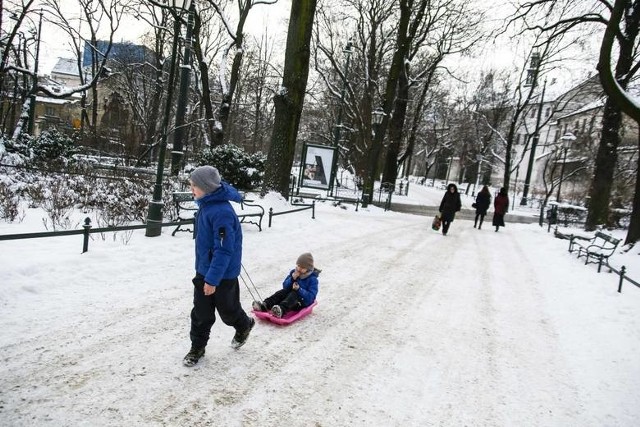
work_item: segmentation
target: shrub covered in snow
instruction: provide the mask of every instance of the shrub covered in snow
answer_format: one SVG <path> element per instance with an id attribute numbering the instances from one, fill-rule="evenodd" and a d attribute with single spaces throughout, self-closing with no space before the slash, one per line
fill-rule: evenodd
<path id="1" fill-rule="evenodd" d="M 250 190 L 260 186 L 263 176 L 265 168 L 266 156 L 260 152 L 253 154 L 246 153 L 242 148 L 230 144 L 205 149 L 196 156 L 195 161 L 198 166 L 205 165 L 210 165 L 216 167 L 220 172 L 222 179 L 239 189 L 246 190 Z"/>
<path id="2" fill-rule="evenodd" d="M 44 131 L 36 138 L 24 133 L 14 140 L 10 139 L 3 140 L 3 144 L 7 154 L 13 154 L 22 158 L 24 163 L 42 169 L 52 169 L 64 167 L 74 162 L 73 155 L 78 152 L 77 145 L 77 136 L 69 136 L 55 129 L 49 129 Z"/>

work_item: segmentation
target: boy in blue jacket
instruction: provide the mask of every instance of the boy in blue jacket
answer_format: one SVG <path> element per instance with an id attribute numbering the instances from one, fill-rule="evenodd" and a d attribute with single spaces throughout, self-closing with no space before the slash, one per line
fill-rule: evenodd
<path id="1" fill-rule="evenodd" d="M 304 253 L 297 258 L 296 266 L 283 281 L 283 288 L 264 300 L 264 302 L 254 301 L 252 305 L 254 311 L 270 311 L 275 316 L 280 318 L 288 312 L 299 310 L 310 305 L 315 301 L 318 291 L 318 277 L 320 270 L 314 268 L 314 260 L 311 253 Z"/>
<path id="2" fill-rule="evenodd" d="M 241 202 L 241 197 L 237 190 L 230 185 L 221 181 L 218 170 L 210 166 L 203 166 L 195 169 L 190 176 L 191 189 L 199 209 L 196 217 L 195 258 L 196 275 L 193 280 L 194 287 L 193 308 L 191 312 L 191 324 L 190 337 L 192 345 L 190 350 L 183 360 L 184 366 L 193 366 L 204 356 L 211 329 L 216 319 L 215 314 L 216 309 L 223 323 L 235 328 L 236 332 L 230 345 L 237 349 L 245 343 L 255 323 L 254 319 L 248 316 L 241 306 L 238 277 L 241 269 L 242 245 L 242 231 L 239 221 L 230 201 Z"/>

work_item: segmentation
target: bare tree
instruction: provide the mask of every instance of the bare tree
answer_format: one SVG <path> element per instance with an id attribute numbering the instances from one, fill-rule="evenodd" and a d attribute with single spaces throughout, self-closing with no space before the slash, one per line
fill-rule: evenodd
<path id="1" fill-rule="evenodd" d="M 533 22 L 530 18 L 541 13 L 548 15 L 554 12 L 556 19 L 547 21 L 543 24 L 529 25 L 529 29 L 556 34 L 561 34 L 572 30 L 577 27 L 600 25 L 603 29 L 609 27 L 609 34 L 613 34 L 618 47 L 618 53 L 613 74 L 618 85 L 624 91 L 633 77 L 637 74 L 639 66 L 633 64 L 638 52 L 638 33 L 640 26 L 640 2 L 636 0 L 624 0 L 617 3 L 614 10 L 614 2 L 606 0 L 593 0 L 585 5 L 583 1 L 571 0 L 554 1 L 548 0 L 537 0 L 524 3 L 519 10 L 519 16 Z M 617 151 L 620 144 L 620 130 L 622 123 L 622 111 L 614 100 L 609 96 L 605 103 L 603 115 L 601 139 L 596 161 L 596 167 L 590 190 L 590 201 L 586 225 L 586 230 L 592 230 L 602 224 L 610 224 L 609 207 L 611 198 L 613 177 L 618 155 Z M 603 72 L 605 64 L 601 63 L 598 71 Z M 564 13 L 555 14 L 561 9 Z"/>
<path id="2" fill-rule="evenodd" d="M 469 2 L 450 0 L 431 0 L 426 2 L 424 14 L 418 10 L 409 27 L 406 41 L 410 46 L 404 61 L 404 66 L 398 80 L 398 93 L 395 99 L 389 129 L 389 141 L 385 158 L 385 165 L 382 178 L 383 182 L 395 183 L 400 162 L 399 157 L 405 133 L 404 127 L 411 87 L 423 83 L 423 94 L 428 91 L 436 73 L 444 59 L 451 55 L 464 53 L 482 37 L 478 26 L 483 19 L 483 12 L 472 9 Z M 410 66 L 421 52 L 425 57 L 412 75 Z M 412 148 L 408 143 L 405 156 L 410 155 Z M 418 110 L 415 119 L 419 120 L 421 116 Z M 415 107 L 419 110 L 423 107 L 419 104 Z M 420 99 L 425 100 L 423 95 Z M 425 49 L 428 53 L 424 54 Z"/>
<path id="3" fill-rule="evenodd" d="M 37 82 L 37 71 L 35 67 L 34 55 L 31 55 L 31 46 L 38 43 L 36 31 L 38 24 L 32 21 L 32 17 L 35 12 L 33 8 L 34 0 L 29 0 L 20 4 L 3 4 L 0 20 L 0 27 L 3 31 L 0 35 L 2 54 L 0 65 L 0 90 L 4 93 L 14 92 L 12 98 L 6 97 L 0 104 L 0 113 L 2 117 L 2 127 L 3 131 L 19 128 L 17 133 L 21 132 L 23 123 L 28 117 L 28 111 L 31 102 L 26 98 L 35 87 L 29 88 L 29 81 Z M 32 25 L 32 32 L 35 37 L 27 37 L 21 29 L 24 25 Z M 22 104 L 21 122 L 16 125 L 18 106 Z M 10 19 L 9 25 L 4 25 L 4 18 Z M 30 24 L 25 23 L 31 20 Z"/>
<path id="4" fill-rule="evenodd" d="M 221 97 L 215 118 L 208 115 L 212 112 L 208 109 L 207 119 L 210 123 L 211 139 L 212 146 L 221 145 L 225 142 L 225 131 L 229 117 L 234 94 L 239 81 L 242 62 L 245 50 L 245 43 L 244 26 L 252 8 L 257 5 L 275 4 L 279 0 L 237 0 L 237 12 L 238 20 L 234 30 L 225 14 L 223 2 L 208 0 L 206 1 L 220 17 L 224 30 L 230 39 L 220 59 L 220 66 L 218 83 L 221 89 Z M 228 79 L 225 74 L 227 59 L 232 54 L 231 66 Z M 203 87 L 208 87 L 208 73 L 202 72 Z M 200 20 L 196 26 L 196 34 L 199 34 Z"/>
<path id="5" fill-rule="evenodd" d="M 616 0 L 603 38 L 599 59 L 598 68 L 603 86 L 609 97 L 619 108 L 635 120 L 640 128 L 640 108 L 637 103 L 633 102 L 629 94 L 625 91 L 626 83 L 628 84 L 627 76 L 618 74 L 618 68 L 614 76 L 610 68 L 613 43 L 617 40 L 619 44 L 626 44 L 637 38 L 640 22 L 640 1 L 633 2 L 634 9 L 630 9 L 631 1 Z M 626 244 L 637 242 L 640 238 L 640 156 L 637 156 L 635 190 L 630 225 L 625 241 Z M 631 59 L 632 64 L 629 70 L 629 74 L 635 74 L 640 67 L 640 63 L 635 55 L 635 64 L 633 64 L 634 59 Z M 625 32 L 621 35 L 620 31 L 623 19 Z M 628 48 L 624 50 L 627 55 L 632 53 Z M 640 150 L 640 134 L 638 140 L 638 147 Z M 623 58 L 619 57 L 618 66 Z M 630 61 L 626 57 L 624 61 Z"/>
<path id="6" fill-rule="evenodd" d="M 243 147 L 245 151 L 253 153 L 266 151 L 268 139 L 267 135 L 271 135 L 271 126 L 273 118 L 273 107 L 269 90 L 273 87 L 277 87 L 277 80 L 282 77 L 273 64 L 274 46 L 273 41 L 266 28 L 264 33 L 259 40 L 255 40 L 251 45 L 257 47 L 246 52 L 236 92 L 235 101 L 232 105 L 232 113 L 227 125 L 226 138 Z"/>
<path id="7" fill-rule="evenodd" d="M 282 85 L 279 91 L 274 97 L 275 111 L 274 127 L 271 139 L 271 144 L 268 156 L 263 187 L 263 192 L 273 190 L 288 196 L 290 172 L 293 162 L 295 146 L 302 110 L 309 71 L 310 45 L 314 19 L 317 4 L 317 0 L 300 0 L 292 2 L 286 46 Z"/>
<path id="8" fill-rule="evenodd" d="M 343 109 L 345 118 L 342 128 L 345 132 L 345 143 L 341 140 L 337 141 L 340 157 L 344 166 L 360 177 L 366 176 L 368 156 L 372 143 L 372 112 L 381 100 L 380 76 L 384 68 L 388 66 L 392 52 L 393 35 L 397 23 L 392 19 L 397 7 L 396 3 L 382 0 L 343 0 L 334 8 L 321 8 L 318 13 L 318 24 L 315 38 L 314 65 L 326 88 L 320 103 L 331 106 L 328 113 L 324 115 L 328 131 L 319 136 L 332 144 L 338 130 L 334 127 L 337 121 L 337 113 Z M 349 69 L 345 69 L 347 58 L 351 59 Z"/>
<path id="9" fill-rule="evenodd" d="M 166 88 L 169 60 L 167 51 L 170 46 L 172 27 L 171 23 L 174 19 L 168 9 L 145 2 L 139 5 L 138 10 L 129 10 L 130 14 L 135 14 L 139 20 L 148 24 L 151 29 L 143 38 L 144 49 L 137 46 L 133 47 L 134 55 L 127 57 L 120 55 L 110 63 L 111 71 L 111 76 L 107 81 L 109 86 L 123 96 L 132 113 L 131 125 L 139 129 L 141 146 L 137 152 L 138 164 L 146 163 L 156 156 L 150 155 L 160 142 L 162 129 L 160 130 L 162 102 L 167 92 Z"/>

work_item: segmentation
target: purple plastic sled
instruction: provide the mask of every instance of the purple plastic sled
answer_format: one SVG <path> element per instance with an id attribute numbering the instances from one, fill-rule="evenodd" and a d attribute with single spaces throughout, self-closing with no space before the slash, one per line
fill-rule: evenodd
<path id="1" fill-rule="evenodd" d="M 306 316 L 312 312 L 313 308 L 317 303 L 315 300 L 312 304 L 297 311 L 288 312 L 281 318 L 276 317 L 268 311 L 264 312 L 252 310 L 253 313 L 257 318 L 270 321 L 271 322 L 282 325 L 287 325 L 296 321 Z"/>

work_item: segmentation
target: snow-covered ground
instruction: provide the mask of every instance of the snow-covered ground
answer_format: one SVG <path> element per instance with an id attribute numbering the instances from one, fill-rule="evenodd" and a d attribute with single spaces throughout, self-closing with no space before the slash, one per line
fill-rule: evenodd
<path id="1" fill-rule="evenodd" d="M 81 254 L 82 236 L 75 236 L 0 242 L 0 426 L 487 426 L 636 426 L 640 417 L 640 289 L 628 283 L 617 293 L 617 276 L 586 266 L 567 251 L 568 243 L 536 225 L 511 224 L 496 234 L 489 225 L 478 231 L 470 221 L 456 220 L 446 238 L 430 229 L 430 217 L 393 213 L 373 207 L 356 211 L 319 202 L 314 221 L 309 211 L 274 217 L 272 227 L 259 232 L 255 226 L 244 225 L 244 266 L 262 298 L 276 290 L 300 253 L 311 250 L 321 270 L 319 302 L 312 315 L 286 328 L 259 321 L 246 345 L 237 351 L 229 347 L 234 330 L 217 321 L 205 357 L 194 369 L 182 366 L 181 360 L 189 348 L 189 314 L 192 299 L 193 241 L 187 232 L 172 237 L 168 228 L 157 238 L 144 238 L 144 230 L 91 240 L 88 253 Z M 42 230 L 41 213 L 31 209 L 22 223 L 0 225 L 1 234 Z M 442 190 L 419 190 L 408 196 L 418 203 L 438 204 Z M 638 265 L 638 248 L 624 255 L 615 254 L 614 261 Z M 269 194 L 262 204 L 281 212 L 287 203 Z M 253 297 L 243 285 L 240 297 L 247 310 Z"/>

